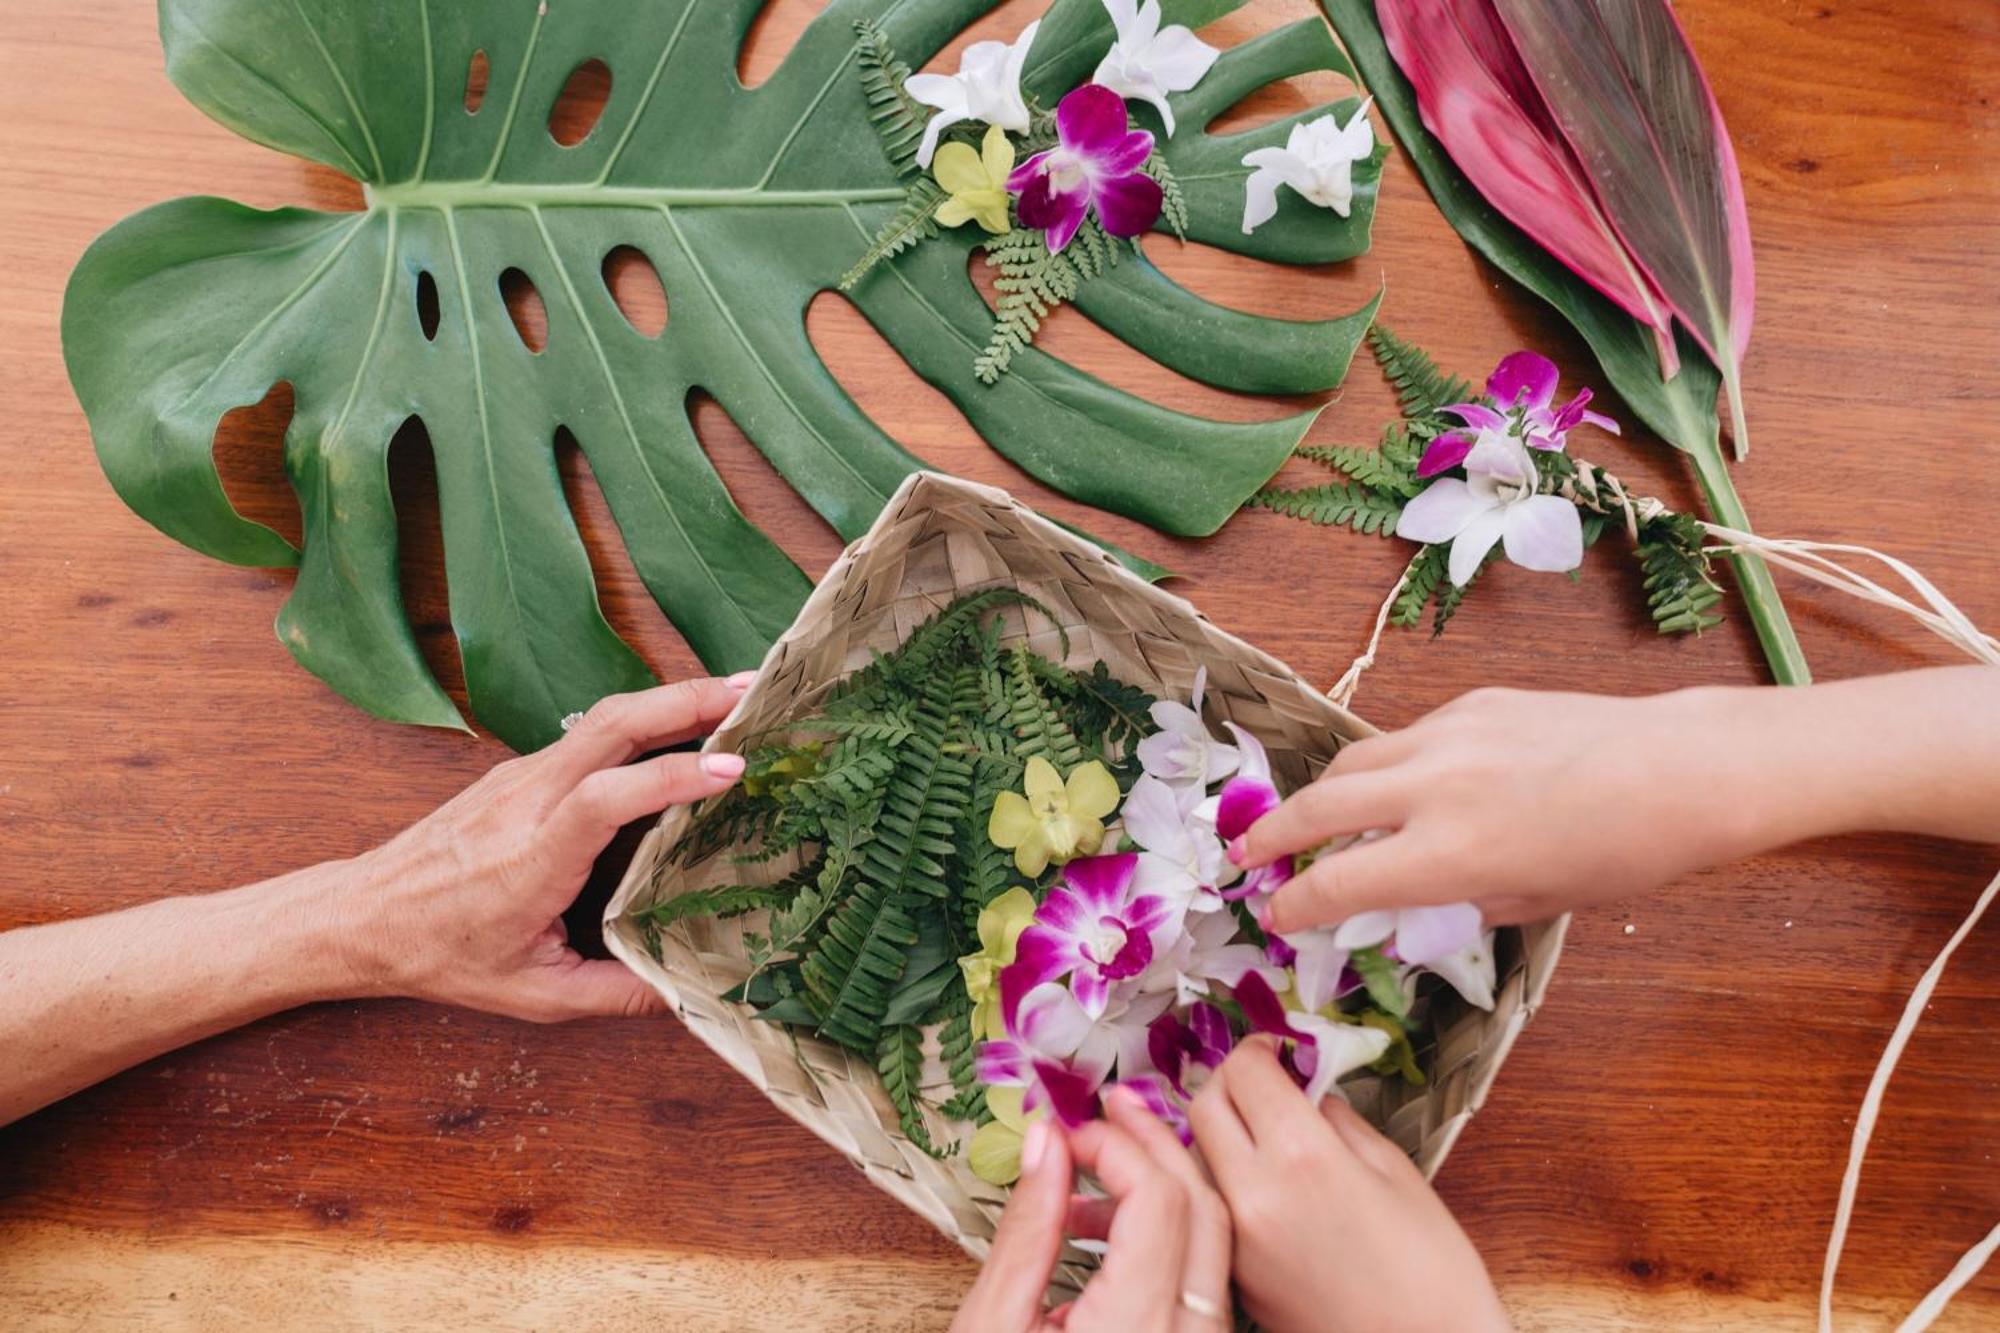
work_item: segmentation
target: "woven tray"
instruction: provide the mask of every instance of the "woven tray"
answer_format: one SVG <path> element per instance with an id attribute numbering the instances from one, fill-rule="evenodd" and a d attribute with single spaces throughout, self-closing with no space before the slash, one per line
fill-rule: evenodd
<path id="1" fill-rule="evenodd" d="M 1263 740 L 1283 790 L 1306 784 L 1341 745 L 1374 732 L 1279 662 L 1210 624 L 1188 601 L 1144 583 L 1098 548 L 1034 514 L 998 490 L 923 472 L 905 482 L 870 530 L 831 567 L 790 629 L 769 652 L 752 687 L 705 748 L 733 750 L 742 738 L 809 714 L 834 685 L 960 594 L 1000 584 L 1015 585 L 1053 611 L 1069 635 L 1068 666 L 1104 661 L 1114 675 L 1165 697 L 1186 698 L 1198 667 L 1207 666 L 1209 714 L 1236 721 Z M 685 868 L 666 859 L 688 825 L 689 811 L 677 808 L 649 833 L 607 910 L 605 934 L 612 951 L 659 991 L 691 1031 L 788 1114 L 840 1151 L 882 1188 L 928 1219 L 977 1258 L 983 1258 L 1007 1192 L 973 1177 L 962 1156 L 936 1160 L 906 1139 L 872 1064 L 833 1045 L 757 1019 L 749 1006 L 718 999 L 747 976 L 742 934 L 763 927 L 762 916 L 681 922 L 660 934 L 657 960 L 634 913 L 683 892 L 746 879 L 775 880 L 798 866 L 796 856 L 748 867 L 722 856 Z M 1567 917 L 1553 922 L 1499 931 L 1497 1005 L 1491 1013 L 1469 1008 L 1447 990 L 1432 992 L 1417 1049 L 1432 1077 L 1425 1088 L 1364 1074 L 1343 1083 L 1356 1107 L 1433 1174 L 1484 1098 L 1519 1031 L 1538 1007 L 1557 961 Z M 1060 636 L 1042 617 L 1012 608 L 1003 614 L 1007 637 L 1054 659 L 1062 656 Z M 1089 1256 L 1069 1250 L 1055 1287 L 1072 1291 L 1088 1275 Z M 932 1039 L 924 1086 L 942 1101 L 951 1091 Z M 928 1126 L 939 1143 L 964 1138 L 965 1129 L 932 1114 Z"/>

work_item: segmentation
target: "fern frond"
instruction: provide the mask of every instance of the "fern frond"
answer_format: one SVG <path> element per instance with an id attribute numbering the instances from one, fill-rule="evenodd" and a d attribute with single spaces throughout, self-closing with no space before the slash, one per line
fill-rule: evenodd
<path id="1" fill-rule="evenodd" d="M 1397 395 L 1405 417 L 1418 420 L 1436 418 L 1444 406 L 1467 401 L 1473 394 L 1472 386 L 1462 378 L 1445 374 L 1424 350 L 1399 338 L 1378 322 L 1368 334 L 1371 350 Z"/>
<path id="2" fill-rule="evenodd" d="M 1066 775 L 1089 757 L 1033 666 L 1033 654 L 1018 646 L 1009 654 L 1005 672 L 1007 722 L 1020 755 L 1044 757 Z"/>
<path id="3" fill-rule="evenodd" d="M 1156 150 L 1144 162 L 1141 169 L 1162 188 L 1162 218 L 1178 239 L 1185 240 L 1189 219 L 1185 196 L 1175 175 L 1163 157 Z"/>
<path id="4" fill-rule="evenodd" d="M 821 864 L 821 858 L 815 859 L 776 882 L 767 885 L 735 884 L 694 891 L 662 901 L 639 915 L 639 919 L 652 928 L 663 928 L 687 919 L 710 916 L 724 918 L 745 914 L 752 911 L 781 908 L 792 902 L 805 888 L 816 880 Z"/>
<path id="5" fill-rule="evenodd" d="M 1325 526 L 1343 526 L 1368 534 L 1393 535 L 1403 504 L 1398 497 L 1382 494 L 1370 487 L 1359 483 L 1327 483 L 1316 486 L 1294 489 L 1268 488 L 1252 496 L 1248 504 Z"/>
<path id="6" fill-rule="evenodd" d="M 1065 254 L 1051 253 L 1041 232 L 1019 228 L 985 243 L 985 263 L 999 272 L 994 284 L 998 294 L 995 326 L 986 347 L 973 362 L 976 375 L 983 383 L 993 384 L 1008 370 L 1015 355 L 1032 344 L 1044 318 L 1074 297 L 1084 279 L 1076 264 Z"/>
<path id="7" fill-rule="evenodd" d="M 1402 589 L 1396 599 L 1391 618 L 1397 627 L 1412 628 L 1421 622 L 1425 612 L 1441 585 L 1449 587 L 1446 579 L 1450 546 L 1439 543 L 1424 546 L 1411 560 L 1404 573 Z"/>
<path id="8" fill-rule="evenodd" d="M 905 1024 L 883 1030 L 877 1052 L 877 1066 L 884 1088 L 897 1111 L 900 1124 L 906 1136 L 932 1157 L 946 1156 L 933 1143 L 923 1122 L 920 1089 L 922 1062 L 922 1031 L 916 1025 Z"/>
<path id="9" fill-rule="evenodd" d="M 951 1118 L 982 1123 L 988 1118 L 985 1105 L 985 1089 L 976 1078 L 975 1059 L 979 1042 L 971 1027 L 971 1005 L 961 989 L 952 1012 L 940 1029 L 940 1055 L 950 1075 L 956 1095 L 942 1107 Z"/>
<path id="10" fill-rule="evenodd" d="M 1303 446 L 1296 450 L 1297 455 L 1319 463 L 1346 476 L 1353 481 L 1379 491 L 1384 491 L 1406 500 L 1413 498 L 1424 488 L 1416 476 L 1414 466 L 1398 454 L 1356 446 Z"/>
<path id="11" fill-rule="evenodd" d="M 1714 577 L 1710 558 L 1702 548 L 1703 535 L 1697 520 L 1686 514 L 1671 514 L 1647 523 L 1642 529 L 1634 552 L 1642 567 L 1649 611 L 1660 633 L 1697 633 L 1721 624 L 1723 618 L 1711 610 L 1724 594 Z"/>
<path id="12" fill-rule="evenodd" d="M 839 290 L 848 291 L 878 264 L 898 255 L 919 243 L 939 236 L 936 213 L 949 196 L 931 177 L 921 175 L 910 182 L 903 201 L 877 232 L 864 254 L 840 279 Z"/>
<path id="13" fill-rule="evenodd" d="M 873 19 L 862 19 L 853 24 L 857 36 L 856 61 L 869 113 L 891 163 L 904 175 L 919 176 L 923 172 L 916 162 L 916 154 L 932 109 L 916 101 L 904 88 L 913 71 L 896 55 L 884 31 Z"/>

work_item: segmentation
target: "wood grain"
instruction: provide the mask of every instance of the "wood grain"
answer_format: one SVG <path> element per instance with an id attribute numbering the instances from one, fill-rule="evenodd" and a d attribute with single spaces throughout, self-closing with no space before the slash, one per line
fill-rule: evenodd
<path id="1" fill-rule="evenodd" d="M 971 1272 L 946 1244 L 762 1102 L 670 1022 L 542 1029 L 404 1002 L 303 1009 L 162 1059 L 0 1133 L 0 1323 L 14 1328 L 410 1325 L 939 1328 Z M 292 665 L 268 629 L 290 575 L 220 566 L 178 547 L 123 509 L 99 472 L 61 365 L 57 321 L 65 276 L 90 238 L 130 211 L 178 193 L 352 208 L 353 184 L 236 139 L 182 101 L 166 80 L 147 0 L 12 1 L 0 34 L 0 745 L 0 928 L 242 882 L 367 847 L 422 814 L 501 756 L 496 743 L 373 723 Z M 1440 1181 L 1527 1328 L 1806 1327 L 1852 1113 L 1902 997 L 1992 870 L 1991 848 L 1855 837 L 1695 877 L 1656 898 L 1579 919 L 1548 1009 L 1529 1031 Z M 1991 73 L 2000 9 L 1950 0 L 1685 0 L 1680 7 L 1738 139 L 1756 236 L 1762 301 L 1747 374 L 1758 449 L 1737 477 L 1760 530 L 1874 543 L 1913 559 L 1985 625 L 2000 624 L 1991 517 L 2000 510 L 2000 120 Z M 1987 929 L 1961 951 L 1891 1093 L 1844 1274 L 1844 1308 L 1871 1325 L 1904 1311 L 2000 1213 L 2000 1056 L 1990 1038 L 2000 934 Z M 1378 724 L 1400 725 L 1478 683 L 1635 691 L 1762 678 L 1741 619 L 1695 642 L 1659 641 L 1634 611 L 1634 576 L 1606 543 L 1579 584 L 1503 571 L 1485 583 L 1445 640 L 1394 636 L 1358 703 Z M 1374 252 L 1356 264 L 1296 275 L 1199 248 L 1152 247 L 1168 270 L 1217 300 L 1297 318 L 1350 308 L 1386 282 L 1385 320 L 1469 374 L 1523 343 L 1548 349 L 1587 382 L 1590 362 L 1558 323 L 1467 254 L 1399 159 L 1386 174 Z M 1214 619 L 1328 682 L 1350 659 L 1401 556 L 1393 545 L 1249 514 L 1208 543 L 1173 542 L 1097 515 L 1093 527 L 1175 567 Z M 811 315 L 814 341 L 867 411 L 925 458 L 1081 518 L 1000 460 L 835 296 Z M 1827 679 L 1938 660 L 1921 633 L 1788 583 L 1805 650 Z M 459 686 L 443 599 L 435 488 L 419 441 L 393 455 L 413 622 L 444 679 Z M 693 660 L 640 587 L 574 451 L 564 467 L 613 623 L 668 677 Z M 815 572 L 838 546 L 712 403 L 702 404 L 701 435 L 742 505 Z M 1073 313 L 1052 323 L 1047 344 L 1123 386 L 1178 407 L 1245 419 L 1295 407 L 1212 392 L 1143 361 Z M 250 515 L 297 529 L 277 453 L 285 402 L 233 415 L 218 445 L 233 495 Z M 1591 440 L 1587 452 L 1677 502 L 1693 492 L 1675 458 L 1645 440 Z M 1321 441 L 1370 439 L 1389 410 L 1385 390 L 1364 368 L 1314 429 Z M 771 68 L 817 4 L 778 0 L 745 58 L 752 79 Z M 1266 0 L 1210 34 L 1223 43 L 1311 12 L 1303 0 Z M 1262 95 L 1233 114 L 1249 124 L 1330 92 L 1328 81 Z M 2000 1273 L 1969 1290 L 1949 1327 L 1993 1326 Z M 1008 2 L 963 39 L 1017 32 L 1038 6 Z"/>

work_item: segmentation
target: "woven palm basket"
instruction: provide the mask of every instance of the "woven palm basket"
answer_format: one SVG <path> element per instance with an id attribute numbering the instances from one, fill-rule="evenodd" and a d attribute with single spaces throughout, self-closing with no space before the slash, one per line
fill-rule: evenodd
<path id="1" fill-rule="evenodd" d="M 1209 623 L 1188 601 L 1146 584 L 1099 548 L 1046 521 L 998 490 L 921 472 L 907 479 L 869 532 L 833 565 L 784 637 L 771 649 L 749 691 L 705 748 L 721 751 L 812 712 L 831 688 L 961 593 L 1012 584 L 1053 612 L 1069 635 L 1066 665 L 1084 667 L 1102 659 L 1114 675 L 1163 697 L 1187 698 L 1198 668 L 1207 667 L 1209 716 L 1242 724 L 1266 745 L 1282 790 L 1310 782 L 1340 746 L 1374 732 L 1282 664 Z M 846 1156 L 876 1184 L 928 1219 L 977 1258 L 983 1258 L 1007 1193 L 974 1177 L 960 1154 L 939 1161 L 905 1138 L 871 1061 L 788 1028 L 756 1019 L 751 1007 L 717 998 L 746 979 L 743 931 L 762 929 L 764 915 L 679 922 L 653 938 L 634 914 L 676 894 L 751 878 L 770 882 L 797 867 L 796 856 L 748 866 L 723 855 L 686 867 L 667 856 L 688 827 L 690 811 L 676 808 L 649 833 L 607 910 L 606 935 L 613 952 L 656 988 L 691 1031 L 788 1114 Z M 1431 1078 L 1424 1088 L 1364 1073 L 1343 1083 L 1354 1105 L 1433 1174 L 1486 1095 L 1517 1035 L 1541 1002 L 1561 948 L 1566 919 L 1498 933 L 1498 1003 L 1490 1013 L 1468 1007 L 1447 989 L 1419 1000 L 1418 1053 Z M 1040 616 L 1014 607 L 1003 613 L 1006 636 L 1052 658 L 1062 657 L 1061 635 Z M 1054 1286 L 1071 1292 L 1087 1277 L 1090 1256 L 1069 1250 Z M 924 1088 L 942 1102 L 952 1091 L 932 1038 Z M 939 1144 L 962 1140 L 969 1130 L 931 1113 L 928 1127 Z"/>

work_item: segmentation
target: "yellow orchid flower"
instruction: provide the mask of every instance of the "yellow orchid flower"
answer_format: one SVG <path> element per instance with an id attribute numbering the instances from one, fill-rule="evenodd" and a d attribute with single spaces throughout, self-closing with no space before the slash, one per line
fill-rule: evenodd
<path id="1" fill-rule="evenodd" d="M 1037 904 L 1031 892 L 1018 886 L 995 898 L 979 915 L 976 928 L 981 947 L 979 952 L 959 958 L 966 990 L 974 1006 L 971 1019 L 972 1032 L 983 1039 L 997 1040 L 1006 1036 L 999 1006 L 999 973 L 1015 960 L 1018 938 L 1033 922 Z"/>
<path id="2" fill-rule="evenodd" d="M 1017 1087 L 993 1087 L 987 1089 L 986 1104 L 994 1119 L 976 1131 L 967 1147 L 968 1164 L 975 1175 L 991 1184 L 1005 1186 L 1017 1181 L 1021 1170 L 1021 1152 L 1030 1118 L 1023 1109 L 1024 1089 Z"/>
<path id="3" fill-rule="evenodd" d="M 963 142 L 950 142 L 937 149 L 933 166 L 935 178 L 949 196 L 939 207 L 935 217 L 941 225 L 957 227 L 972 219 L 990 234 L 1003 235 L 1011 231 L 1006 183 L 1015 163 L 1015 149 L 1004 131 L 996 125 L 989 126 L 979 153 Z"/>
<path id="4" fill-rule="evenodd" d="M 1065 781 L 1048 759 L 1037 756 L 1027 762 L 1024 781 L 1025 794 L 1007 791 L 998 795 L 989 820 L 988 837 L 998 847 L 1013 851 L 1016 867 L 1031 880 L 1037 878 L 1052 864 L 1063 865 L 1078 856 L 1096 854 L 1106 834 L 1102 820 L 1117 808 L 1121 797 L 1116 781 L 1101 762 L 1093 760 L 1076 767 Z"/>

